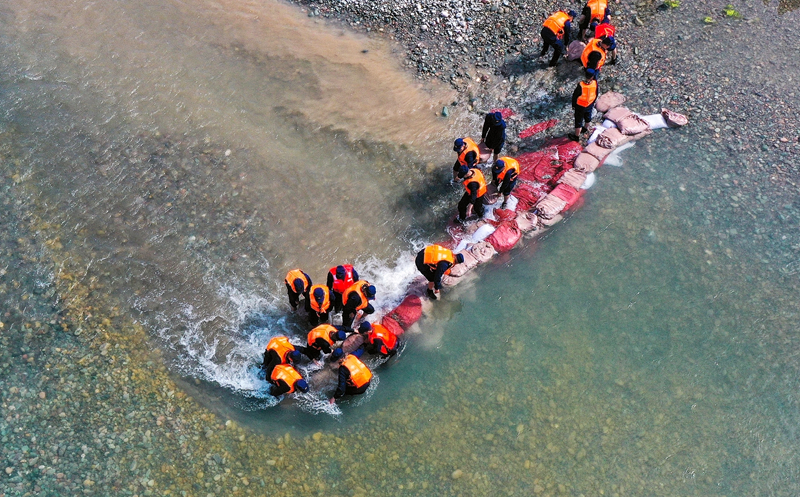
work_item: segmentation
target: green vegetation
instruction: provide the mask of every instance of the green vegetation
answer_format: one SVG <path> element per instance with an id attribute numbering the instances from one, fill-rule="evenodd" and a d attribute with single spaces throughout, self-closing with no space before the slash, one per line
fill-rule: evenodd
<path id="1" fill-rule="evenodd" d="M 704 23 L 707 24 L 711 24 L 715 23 L 715 20 L 710 16 L 706 16 L 703 20 Z"/>
<path id="2" fill-rule="evenodd" d="M 678 8 L 680 5 L 680 0 L 665 0 L 664 3 L 667 7 L 672 8 Z"/>
<path id="3" fill-rule="evenodd" d="M 740 18 L 742 17 L 741 13 L 736 10 L 731 4 L 728 4 L 723 11 L 724 13 L 727 17 Z"/>

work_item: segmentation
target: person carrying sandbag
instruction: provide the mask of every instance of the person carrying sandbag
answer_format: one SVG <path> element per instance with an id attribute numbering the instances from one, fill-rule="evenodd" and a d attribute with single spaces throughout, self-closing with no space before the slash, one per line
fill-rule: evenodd
<path id="1" fill-rule="evenodd" d="M 437 300 L 442 284 L 442 277 L 450 273 L 450 269 L 456 264 L 464 262 L 464 256 L 461 254 L 455 254 L 451 250 L 439 245 L 430 245 L 419 252 L 416 257 L 415 262 L 417 268 L 420 272 L 428 281 L 427 296 L 433 300 Z"/>
<path id="2" fill-rule="evenodd" d="M 596 79 L 587 71 L 582 81 L 579 81 L 572 95 L 572 106 L 574 110 L 574 118 L 575 132 L 568 135 L 570 139 L 578 142 L 582 133 L 588 131 L 587 126 L 591 119 L 594 106 L 598 93 L 598 84 Z"/>
<path id="3" fill-rule="evenodd" d="M 601 38 L 594 38 L 588 42 L 581 57 L 581 61 L 587 73 L 596 79 L 599 79 L 600 70 L 605 65 L 608 49 L 609 51 L 614 43 L 614 38 L 605 37 Z"/>

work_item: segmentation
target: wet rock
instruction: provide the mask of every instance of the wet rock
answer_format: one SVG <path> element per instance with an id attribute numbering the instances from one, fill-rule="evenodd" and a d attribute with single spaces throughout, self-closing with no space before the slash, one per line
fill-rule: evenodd
<path id="1" fill-rule="evenodd" d="M 463 471 L 459 469 L 457 469 L 452 472 L 451 477 L 453 480 L 457 480 L 463 477 L 464 475 Z"/>

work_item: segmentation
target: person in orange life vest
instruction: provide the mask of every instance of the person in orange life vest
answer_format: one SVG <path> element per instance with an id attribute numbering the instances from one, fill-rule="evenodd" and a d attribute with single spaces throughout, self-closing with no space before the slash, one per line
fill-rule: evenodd
<path id="1" fill-rule="evenodd" d="M 308 292 L 312 284 L 310 277 L 300 269 L 293 269 L 288 272 L 284 280 L 287 290 L 290 305 L 295 312 L 299 305 L 300 296 L 303 296 L 307 301 L 308 297 Z"/>
<path id="2" fill-rule="evenodd" d="M 592 113 L 598 92 L 598 86 L 597 81 L 587 72 L 583 80 L 579 82 L 574 91 L 572 97 L 572 106 L 574 110 L 574 118 L 575 130 L 574 134 L 569 134 L 569 138 L 578 142 L 581 133 L 587 131 L 587 127 L 584 124 L 588 125 L 592 117 Z"/>
<path id="3" fill-rule="evenodd" d="M 301 357 L 301 353 L 296 349 L 294 345 L 290 343 L 287 337 L 283 336 L 280 336 L 271 338 L 266 347 L 262 367 L 267 378 L 269 378 L 275 366 L 285 364 L 292 365 L 299 361 Z"/>
<path id="4" fill-rule="evenodd" d="M 580 39 L 584 39 L 587 29 L 592 22 L 601 23 L 605 18 L 610 18 L 610 13 L 607 0 L 588 0 L 582 11 L 582 15 L 579 24 Z"/>
<path id="5" fill-rule="evenodd" d="M 605 63 L 608 50 L 609 50 L 614 42 L 614 40 L 607 37 L 601 38 L 594 38 L 588 42 L 581 56 L 582 63 L 587 73 L 598 80 L 600 71 Z"/>
<path id="6" fill-rule="evenodd" d="M 342 349 L 339 347 L 335 347 L 336 343 L 344 341 L 348 335 L 354 332 L 351 328 L 344 326 L 337 326 L 326 324 L 322 324 L 312 329 L 307 336 L 308 347 L 299 347 L 299 350 L 310 359 L 316 361 L 320 359 L 323 354 L 332 354 L 331 360 L 337 360 L 342 354 Z"/>
<path id="7" fill-rule="evenodd" d="M 505 208 L 508 198 L 516 184 L 517 178 L 520 170 L 519 161 L 510 157 L 502 157 L 495 162 L 492 167 L 493 179 L 493 183 L 497 188 L 498 192 L 504 195 L 504 199 L 501 208 Z"/>
<path id="8" fill-rule="evenodd" d="M 482 130 L 481 141 L 487 147 L 493 151 L 493 160 L 496 160 L 506 140 L 506 123 L 503 118 L 501 112 L 490 112 L 486 114 Z"/>
<path id="9" fill-rule="evenodd" d="M 455 254 L 449 249 L 436 245 L 432 245 L 425 248 L 418 253 L 415 260 L 416 267 L 420 272 L 428 281 L 427 295 L 433 300 L 437 299 L 442 285 L 441 279 L 443 275 L 448 274 L 450 270 L 455 264 L 464 262 L 464 258 L 462 254 Z"/>
<path id="10" fill-rule="evenodd" d="M 473 168 L 477 166 L 480 160 L 480 153 L 478 145 L 469 137 L 455 139 L 453 149 L 458 155 L 458 157 L 453 166 L 453 179 L 455 180 L 461 167 Z"/>
<path id="11" fill-rule="evenodd" d="M 553 55 L 549 63 L 550 68 L 558 64 L 560 57 L 570 42 L 570 33 L 573 21 L 576 14 L 571 10 L 567 12 L 560 10 L 549 17 L 544 21 L 542 29 L 540 33 L 543 41 L 543 46 L 540 55 L 542 58 L 546 53 L 551 45 L 554 51 Z"/>
<path id="12" fill-rule="evenodd" d="M 309 289 L 309 294 L 305 301 L 310 325 L 315 326 L 321 323 L 327 322 L 329 318 L 329 313 L 333 305 L 330 291 L 328 287 L 324 285 L 314 285 Z"/>
<path id="13" fill-rule="evenodd" d="M 340 359 L 339 363 L 338 378 L 338 384 L 332 398 L 330 398 L 330 403 L 333 404 L 335 400 L 346 395 L 357 395 L 362 394 L 368 389 L 373 375 L 367 366 L 360 360 L 363 350 L 359 349 L 352 353 L 347 355 Z"/>
<path id="14" fill-rule="evenodd" d="M 341 312 L 343 307 L 342 295 L 351 285 L 359 280 L 359 275 L 352 265 L 347 264 L 334 267 L 329 270 L 327 278 L 327 286 L 333 292 L 334 306 L 334 312 Z"/>
<path id="15" fill-rule="evenodd" d="M 463 223 L 467 221 L 466 215 L 467 207 L 471 204 L 473 207 L 473 216 L 469 219 L 476 219 L 482 217 L 484 213 L 484 196 L 487 190 L 486 182 L 482 172 L 476 168 L 469 168 L 466 166 L 462 166 L 459 171 L 458 176 L 462 181 L 464 187 L 466 191 L 462 197 L 458 204 L 458 216 L 455 221 L 459 223 Z"/>
<path id="16" fill-rule="evenodd" d="M 376 288 L 367 281 L 359 281 L 350 286 L 343 295 L 343 305 L 342 322 L 343 326 L 350 327 L 355 319 L 360 319 L 361 316 L 374 313 L 375 309 L 369 301 L 375 299 L 376 293 Z"/>
<path id="17" fill-rule="evenodd" d="M 611 44 L 608 50 L 610 57 L 609 64 L 612 65 L 616 64 L 617 60 L 617 47 L 615 34 L 616 28 L 610 24 L 610 18 L 606 17 L 603 21 L 599 23 L 593 22 L 590 26 L 594 33 L 594 38 L 600 38 L 607 37 L 611 43 Z"/>
<path id="18" fill-rule="evenodd" d="M 309 388 L 307 381 L 302 376 L 293 366 L 287 365 L 278 365 L 273 370 L 269 377 L 270 387 L 270 394 L 276 397 L 286 394 L 294 393 L 296 391 L 307 392 Z"/>
<path id="19" fill-rule="evenodd" d="M 385 358 L 391 357 L 397 353 L 398 343 L 398 337 L 392 332 L 382 325 L 377 323 L 373 324 L 364 321 L 359 327 L 359 332 L 365 339 L 364 343 L 360 346 L 368 353 L 374 355 L 378 355 Z"/>

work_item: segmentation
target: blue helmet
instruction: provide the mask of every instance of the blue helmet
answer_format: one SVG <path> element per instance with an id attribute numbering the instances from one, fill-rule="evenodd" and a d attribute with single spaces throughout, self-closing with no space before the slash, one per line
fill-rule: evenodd
<path id="1" fill-rule="evenodd" d="M 376 289 L 374 285 L 368 285 L 365 290 L 365 295 L 366 295 L 368 299 L 374 299 L 376 295 Z"/>
<path id="2" fill-rule="evenodd" d="M 300 379 L 295 382 L 295 388 L 301 392 L 305 393 L 309 390 L 309 386 L 306 380 L 304 379 Z"/>
<path id="3" fill-rule="evenodd" d="M 464 144 L 465 143 L 463 139 L 461 138 L 457 138 L 454 142 L 453 150 L 455 151 L 459 151 Z"/>
<path id="4" fill-rule="evenodd" d="M 334 362 L 338 360 L 345 355 L 344 354 L 344 353 L 342 349 L 343 348 L 337 347 L 332 353 L 330 356 L 330 360 Z"/>
<path id="5" fill-rule="evenodd" d="M 366 333 L 372 330 L 372 326 L 370 322 L 364 321 L 359 326 L 359 330 L 357 330 L 361 333 Z"/>
<path id="6" fill-rule="evenodd" d="M 301 359 L 301 355 L 300 351 L 296 350 L 294 350 L 290 352 L 288 356 L 291 362 L 297 362 Z"/>

